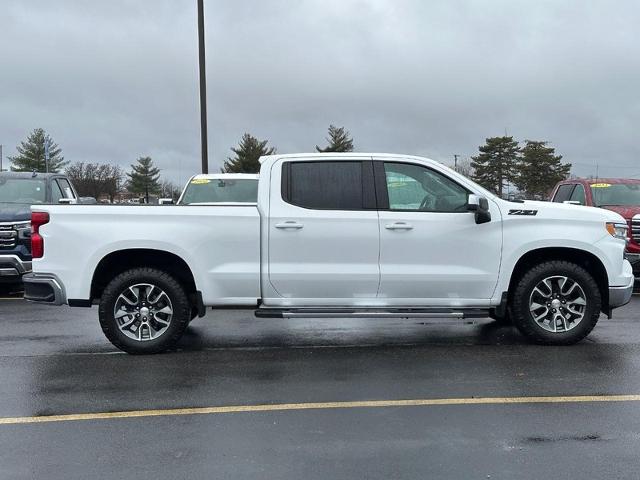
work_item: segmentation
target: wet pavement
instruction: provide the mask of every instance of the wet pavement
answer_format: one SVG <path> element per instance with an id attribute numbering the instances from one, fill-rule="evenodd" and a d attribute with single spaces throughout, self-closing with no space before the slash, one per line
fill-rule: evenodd
<path id="1" fill-rule="evenodd" d="M 202 407 L 419 399 L 467 399 L 476 397 L 599 396 L 640 393 L 640 296 L 617 312 L 613 320 L 602 319 L 588 339 L 572 347 L 531 346 L 512 328 L 499 326 L 487 319 L 472 325 L 434 325 L 420 320 L 304 319 L 286 320 L 254 318 L 251 311 L 213 311 L 193 322 L 176 352 L 146 357 L 123 355 L 105 340 L 98 325 L 96 309 L 57 308 L 28 304 L 16 297 L 0 301 L 0 418 Z M 413 405 L 376 408 L 333 408 L 85 420 L 35 424 L 0 424 L 0 479 L 63 478 L 292 478 L 318 479 L 365 478 L 638 478 L 640 474 L 640 401 L 559 402 L 555 403 Z"/>

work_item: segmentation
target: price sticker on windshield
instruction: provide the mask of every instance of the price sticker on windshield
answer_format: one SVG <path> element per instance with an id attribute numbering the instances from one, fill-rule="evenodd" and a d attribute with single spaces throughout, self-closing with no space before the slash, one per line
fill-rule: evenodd
<path id="1" fill-rule="evenodd" d="M 607 183 L 595 183 L 590 185 L 592 186 L 590 187 L 595 188 L 607 188 L 611 186 L 611 184 Z"/>
<path id="2" fill-rule="evenodd" d="M 210 180 L 208 179 L 194 179 L 189 183 L 197 185 L 202 184 L 206 184 L 210 183 Z"/>

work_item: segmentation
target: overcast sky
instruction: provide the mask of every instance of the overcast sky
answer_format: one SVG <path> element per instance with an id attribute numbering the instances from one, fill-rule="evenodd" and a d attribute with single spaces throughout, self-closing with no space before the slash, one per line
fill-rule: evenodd
<path id="1" fill-rule="evenodd" d="M 358 151 L 381 151 L 423 155 L 451 164 L 455 153 L 469 158 L 487 136 L 512 135 L 519 139 L 548 140 L 573 166 L 574 175 L 594 175 L 597 162 L 600 176 L 640 176 L 640 38 L 638 31 L 640 4 L 634 0 L 603 1 L 517 0 L 319 0 L 297 1 L 263 0 L 205 0 L 210 154 L 210 171 L 216 171 L 245 131 L 267 140 L 282 153 L 308 151 L 323 143 L 329 123 L 348 127 Z M 140 155 L 150 155 L 170 178 L 181 182 L 200 169 L 197 64 L 196 0 L 0 0 L 0 140 L 6 157 L 15 153 L 15 146 L 36 127 L 43 127 L 62 148 L 67 161 L 115 162 L 127 167 Z"/>

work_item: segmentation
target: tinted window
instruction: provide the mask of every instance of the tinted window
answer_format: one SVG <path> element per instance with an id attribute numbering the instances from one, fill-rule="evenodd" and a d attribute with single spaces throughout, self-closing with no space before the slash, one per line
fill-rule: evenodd
<path id="1" fill-rule="evenodd" d="M 577 202 L 581 205 L 585 205 L 586 201 L 585 192 L 583 185 L 578 184 L 573 191 L 569 200 Z"/>
<path id="2" fill-rule="evenodd" d="M 385 162 L 384 167 L 390 210 L 409 210 L 439 212 L 467 212 L 468 191 L 447 177 L 431 169 L 418 165 L 410 164 Z"/>
<path id="3" fill-rule="evenodd" d="M 569 200 L 575 185 L 573 184 L 563 184 L 558 188 L 552 202 L 560 203 Z"/>
<path id="4" fill-rule="evenodd" d="M 363 167 L 362 162 L 343 161 L 324 161 L 320 162 L 290 162 L 283 167 L 283 187 L 284 199 L 290 203 L 301 207 L 315 209 L 327 209 L 354 210 L 363 209 Z"/>

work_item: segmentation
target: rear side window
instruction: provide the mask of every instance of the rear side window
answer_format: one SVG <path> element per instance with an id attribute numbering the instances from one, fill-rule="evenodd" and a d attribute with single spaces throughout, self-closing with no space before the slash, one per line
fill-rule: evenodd
<path id="1" fill-rule="evenodd" d="M 374 198 L 370 198 L 368 192 L 373 189 L 372 171 L 370 162 L 352 161 L 322 161 L 320 162 L 288 162 L 283 165 L 282 192 L 283 199 L 287 202 L 300 207 L 312 209 L 360 210 L 368 206 L 374 207 Z M 366 188 L 363 180 L 366 176 L 370 188 Z"/>
<path id="2" fill-rule="evenodd" d="M 574 184 L 563 184 L 558 188 L 552 202 L 561 203 L 570 199 L 572 193 L 575 186 Z"/>

